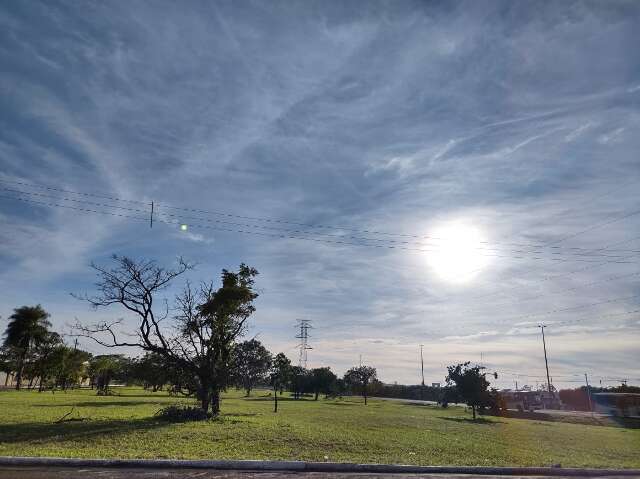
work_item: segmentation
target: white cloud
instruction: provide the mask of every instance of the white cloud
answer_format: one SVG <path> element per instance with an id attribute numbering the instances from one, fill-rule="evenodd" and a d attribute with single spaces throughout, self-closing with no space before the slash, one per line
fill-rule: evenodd
<path id="1" fill-rule="evenodd" d="M 481 358 L 502 368 L 539 375 L 541 351 L 535 324 L 521 324 L 525 316 L 567 309 L 562 313 L 530 317 L 554 322 L 593 316 L 595 321 L 551 329 L 550 346 L 555 374 L 638 372 L 637 332 L 621 318 L 606 324 L 627 329 L 605 331 L 596 319 L 634 309 L 638 301 L 605 304 L 589 309 L 567 310 L 592 302 L 630 295 L 638 283 L 628 278 L 587 285 L 635 270 L 637 264 L 615 263 L 612 258 L 580 256 L 580 252 L 617 243 L 622 255 L 638 249 L 639 218 L 631 217 L 549 247 L 548 243 L 638 208 L 638 106 L 628 100 L 638 87 L 619 84 L 640 66 L 620 45 L 633 45 L 638 33 L 633 18 L 590 5 L 579 8 L 551 3 L 539 11 L 522 2 L 508 18 L 495 6 L 474 4 L 433 14 L 397 3 L 369 9 L 326 2 L 318 10 L 269 4 L 257 13 L 240 4 L 219 5 L 205 11 L 137 4 L 116 19 L 105 5 L 96 6 L 96 14 L 80 22 L 54 5 L 45 6 L 52 21 L 45 31 L 16 11 L 1 19 L 15 40 L 0 51 L 6 73 L 0 81 L 6 123 L 0 132 L 0 165 L 6 178 L 23 178 L 68 189 L 187 207 L 200 211 L 158 210 L 158 218 L 190 225 L 186 234 L 161 223 L 151 229 L 129 220 L 62 210 L 0 205 L 0 278 L 2 315 L 21 302 L 49 302 L 57 325 L 87 311 L 67 297 L 67 292 L 90 288 L 93 278 L 86 263 L 116 253 L 147 256 L 167 263 L 180 254 L 200 264 L 193 279 L 209 279 L 244 260 L 260 269 L 258 310 L 251 324 L 272 349 L 285 351 L 295 360 L 294 318 L 314 319 L 312 365 L 328 364 L 341 371 L 363 360 L 376 366 L 385 381 L 418 382 L 417 343 L 427 343 L 428 377 L 441 382 L 446 364 Z M 428 269 L 427 255 L 438 253 L 435 240 L 361 232 L 351 229 L 427 236 L 439 221 L 470 219 L 488 236 L 482 254 L 491 255 L 491 265 L 466 286 L 443 283 Z M 337 235 L 339 241 L 359 243 L 362 237 L 397 240 L 390 249 L 275 238 L 198 227 L 198 225 L 292 236 L 288 230 Z M 338 229 L 308 228 L 305 224 L 343 225 Z M 606 146 L 607 156 L 589 145 L 590 140 Z M 286 222 L 259 222 L 251 217 L 280 219 Z M 494 22 L 477 21 L 490 14 Z"/>

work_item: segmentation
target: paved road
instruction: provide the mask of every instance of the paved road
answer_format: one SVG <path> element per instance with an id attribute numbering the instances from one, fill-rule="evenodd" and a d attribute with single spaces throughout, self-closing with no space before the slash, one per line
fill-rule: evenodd
<path id="1" fill-rule="evenodd" d="M 324 473 L 302 472 L 259 472 L 237 471 L 222 471 L 195 469 L 149 469 L 137 468 L 133 469 L 81 468 L 51 467 L 47 468 L 35 467 L 0 467 L 0 479 L 129 479 L 262 479 L 365 479 L 369 478 L 376 479 L 471 479 L 475 478 L 492 479 L 532 479 L 538 476 L 484 476 L 472 474 L 468 475 L 442 474 L 385 474 L 363 473 Z M 599 476 L 603 479 L 628 479 L 634 476 Z M 559 475 L 552 477 L 561 478 L 566 476 Z M 548 476 L 544 479 L 552 479 Z"/>

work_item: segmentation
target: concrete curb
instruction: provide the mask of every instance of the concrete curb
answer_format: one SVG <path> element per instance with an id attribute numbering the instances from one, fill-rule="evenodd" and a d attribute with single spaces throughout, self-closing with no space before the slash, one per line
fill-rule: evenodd
<path id="1" fill-rule="evenodd" d="M 352 473 L 418 474 L 455 474 L 500 475 L 549 476 L 572 476 L 587 477 L 610 476 L 631 476 L 640 477 L 640 469 L 592 469 L 549 467 L 493 467 L 471 466 L 426 466 L 404 465 L 337 463 L 290 461 L 230 460 L 172 460 L 140 459 L 88 459 L 37 457 L 14 457 L 0 456 L 0 467 L 15 466 L 39 467 L 126 468 L 174 469 L 181 468 L 248 471 L 317 472 Z"/>

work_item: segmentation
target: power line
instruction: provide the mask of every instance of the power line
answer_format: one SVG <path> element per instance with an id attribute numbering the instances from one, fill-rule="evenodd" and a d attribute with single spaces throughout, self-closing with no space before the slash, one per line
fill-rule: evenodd
<path id="1" fill-rule="evenodd" d="M 226 212 L 173 206 L 160 202 L 155 202 L 155 206 L 181 211 L 194 212 L 257 221 L 273 223 L 287 224 L 307 227 L 315 229 L 326 229 L 343 230 L 370 234 L 405 237 L 420 239 L 431 239 L 443 241 L 447 241 L 447 238 L 438 237 L 427 235 L 421 235 L 391 232 L 387 232 L 365 229 L 359 229 L 345 226 L 305 223 L 271 218 L 252 216 L 239 215 Z M 23 186 L 33 188 L 39 188 L 90 197 L 94 197 L 132 203 L 140 204 L 148 206 L 149 202 L 135 200 L 125 199 L 117 197 L 76 191 L 23 182 L 0 179 L 0 182 L 17 184 Z M 540 244 L 512 243 L 503 243 L 495 241 L 479 241 L 480 244 L 501 244 L 518 247 L 546 249 L 550 248 L 555 249 L 565 249 L 577 251 L 589 251 L 589 249 L 577 247 L 569 247 Z M 606 225 L 640 213 L 639 210 L 608 221 L 607 220 Z M 576 233 L 571 236 L 576 236 L 584 232 L 597 227 L 604 226 L 604 224 L 599 224 L 587 230 Z M 368 238 L 369 241 L 384 241 L 379 239 Z M 204 219 L 199 217 L 195 219 L 202 220 Z M 258 227 L 254 225 L 251 227 Z"/>
<path id="2" fill-rule="evenodd" d="M 569 307 L 565 308 L 558 308 L 544 312 L 540 313 L 536 313 L 523 315 L 510 318 L 512 320 L 526 319 L 530 318 L 543 316 L 581 309 L 585 309 L 587 308 L 604 304 L 608 304 L 623 301 L 640 297 L 640 294 L 636 294 L 631 296 L 621 297 L 609 299 L 582 305 Z M 493 324 L 505 323 L 505 321 L 501 321 Z"/>
<path id="3" fill-rule="evenodd" d="M 281 231 L 293 234 L 312 234 L 334 238 L 344 238 L 363 241 L 369 241 L 386 242 L 411 245 L 413 244 L 438 248 L 442 245 L 423 243 L 413 243 L 409 241 L 401 241 L 390 239 L 384 239 L 336 235 L 298 230 L 293 230 L 267 226 L 242 223 L 231 222 L 223 220 L 213 220 L 213 219 L 164 213 L 165 216 L 175 217 L 185 220 L 197 220 L 235 226 Z M 40 193 L 30 192 L 8 188 L 0 188 L 1 189 L 15 194 L 36 196 L 40 197 L 51 198 L 61 201 L 67 201 L 103 207 L 113 208 L 143 213 L 147 212 L 140 209 L 102 203 L 98 203 L 66 197 L 62 197 Z M 561 255 L 596 256 L 615 258 L 625 258 L 621 255 L 596 255 L 581 253 L 566 253 L 554 251 L 550 254 Z M 483 251 L 501 251 L 501 249 L 477 247 L 476 249 Z M 541 253 L 541 252 L 518 250 L 512 250 L 509 252 L 522 253 Z M 151 206 L 151 218 L 153 218 L 153 212 L 155 203 L 153 201 L 146 205 Z M 490 257 L 514 257 L 512 256 L 490 255 L 482 255 Z M 425 251 L 438 251 L 436 250 L 422 250 Z M 546 259 L 544 258 L 533 258 L 536 259 Z M 640 250 L 634 252 L 640 253 Z"/>
<path id="4" fill-rule="evenodd" d="M 64 197 L 39 193 L 30 192 L 26 192 L 18 190 L 2 187 L 0 190 L 2 190 L 23 195 L 29 195 L 41 197 L 54 199 L 60 201 L 66 201 L 83 204 L 84 205 L 98 206 L 111 208 L 144 213 L 147 214 L 149 210 L 143 210 L 135 208 L 121 206 L 117 205 L 113 205 L 104 203 L 97 203 L 85 200 L 80 200 L 72 198 Z M 147 203 L 148 207 L 151 203 Z"/>
<path id="5" fill-rule="evenodd" d="M 554 275 L 549 275 L 527 284 L 515 285 L 506 292 L 502 290 L 471 297 L 467 299 L 473 300 L 486 298 L 508 293 L 510 291 L 518 290 L 527 287 L 558 278 L 572 275 L 611 264 L 609 261 L 602 261 L 583 267 L 579 269 Z M 600 251 L 609 249 L 609 247 L 620 244 L 624 244 L 640 240 L 640 236 L 615 242 L 597 249 L 592 249 L 592 251 Z M 622 259 L 628 259 L 633 257 L 635 255 L 631 255 L 623 256 Z"/>
<path id="6" fill-rule="evenodd" d="M 246 234 L 280 238 L 296 239 L 331 244 L 347 245 L 400 250 L 433 253 L 439 250 L 435 250 L 420 248 L 410 248 L 401 246 L 385 244 L 355 243 L 347 241 L 313 238 L 305 236 L 299 236 L 299 234 L 309 234 L 304 232 L 291 232 L 285 229 L 283 234 L 267 233 L 256 231 L 227 228 L 193 223 L 189 223 L 189 227 L 201 228 Z M 68 206 L 57 203 L 43 202 L 20 197 L 4 196 L 0 196 L 3 198 L 54 207 L 68 208 L 77 210 L 103 214 L 109 214 L 122 217 L 129 217 L 126 215 L 109 213 L 104 211 L 100 211 Z M 502 255 L 480 255 L 488 257 L 540 260 L 547 260 L 565 262 L 575 261 L 578 262 L 595 263 L 600 260 L 590 260 L 579 258 L 564 259 L 562 258 L 549 258 L 534 256 Z M 86 202 L 86 203 L 103 207 L 113 207 L 129 211 L 148 213 L 146 211 L 134 208 L 116 206 L 99 203 Z M 175 221 L 169 221 L 158 218 L 154 221 L 172 225 L 181 225 L 185 222 Z M 608 261 L 609 263 L 622 264 L 633 264 L 636 262 L 630 261 Z M 247 225 L 232 223 L 230 224 L 244 227 L 255 228 L 255 225 Z M 215 222 L 230 223 L 219 220 L 210 220 Z M 59 198 L 60 201 L 64 201 L 64 198 Z M 69 200 L 78 202 L 80 200 Z"/>
<path id="7" fill-rule="evenodd" d="M 15 200 L 31 203 L 44 205 L 46 206 L 63 208 L 86 212 L 104 214 L 119 217 L 130 219 L 139 220 L 143 221 L 148 222 L 148 217 L 143 218 L 134 216 L 116 213 L 105 211 L 95 210 L 91 209 L 53 203 L 44 202 L 22 198 L 0 195 L 0 198 Z"/>
<path id="8" fill-rule="evenodd" d="M 579 290 L 583 288 L 587 288 L 594 285 L 606 283 L 619 279 L 631 277 L 640 275 L 640 271 L 614 276 L 600 280 L 593 281 L 589 283 L 579 285 L 569 288 L 562 289 L 551 292 L 546 292 L 531 296 L 518 298 L 518 302 L 529 301 L 543 297 L 546 297 L 563 293 Z M 481 311 L 483 307 L 476 307 L 461 311 L 459 313 L 467 313 Z M 509 304 L 507 303 L 499 303 L 497 304 L 491 303 L 490 306 L 494 307 Z"/>
<path id="9" fill-rule="evenodd" d="M 120 198 L 111 196 L 92 193 L 80 192 L 76 191 L 40 185 L 17 181 L 8 180 L 4 179 L 0 179 L 0 183 L 8 183 L 17 184 L 25 187 L 38 188 L 44 189 L 52 191 L 57 191 L 67 193 L 80 195 L 88 197 L 92 197 L 124 202 L 142 204 L 147 205 L 150 203 L 137 200 L 133 200 Z"/>
<path id="10" fill-rule="evenodd" d="M 623 215 L 591 226 L 587 228 L 563 237 L 557 240 L 550 242 L 549 245 L 555 245 L 568 239 L 573 238 L 582 234 L 625 219 L 640 214 L 640 209 Z"/>
<path id="11" fill-rule="evenodd" d="M 556 322 L 547 322 L 548 326 L 563 326 L 590 321 L 601 320 L 607 318 L 626 316 L 633 314 L 640 313 L 640 309 L 631 310 L 619 313 L 613 313 L 609 314 L 585 317 L 576 319 Z M 537 324 L 531 324 L 529 325 L 512 325 L 510 330 L 507 332 L 490 332 L 494 335 L 501 335 L 514 334 L 513 329 L 529 329 L 534 328 Z M 467 333 L 463 336 L 460 335 L 452 337 L 461 337 L 477 336 L 483 334 L 488 334 L 486 331 L 479 332 Z M 435 339 L 446 339 L 453 336 L 449 333 L 445 333 L 441 331 L 437 333 L 443 336 Z M 505 321 L 500 322 L 494 322 L 486 323 L 484 326 L 505 325 Z M 598 331 L 614 330 L 619 329 L 619 327 L 611 327 L 607 328 L 599 328 Z M 429 330 L 432 332 L 437 332 L 433 330 Z"/>

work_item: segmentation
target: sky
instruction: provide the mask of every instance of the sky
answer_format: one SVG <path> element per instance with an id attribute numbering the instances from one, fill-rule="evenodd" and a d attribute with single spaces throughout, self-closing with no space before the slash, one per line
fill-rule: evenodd
<path id="1" fill-rule="evenodd" d="M 152 259 L 169 268 L 181 256 L 198 266 L 166 292 L 169 301 L 185 281 L 219 281 L 221 268 L 235 269 L 242 261 L 258 269 L 256 310 L 246 337 L 258 337 L 273 353 L 283 351 L 297 363 L 296 318 L 312 320 L 308 367 L 331 366 L 338 374 L 361 362 L 376 367 L 383 382 L 420 383 L 420 344 L 424 345 L 425 383 L 443 382 L 447 365 L 470 360 L 499 373 L 497 387 L 544 383 L 545 367 L 539 324 L 544 322 L 551 377 L 558 387 L 580 386 L 587 372 L 593 384 L 640 383 L 640 49 L 640 3 L 632 1 L 582 2 L 425 2 L 398 1 L 343 2 L 325 1 L 300 2 L 1 2 L 0 16 L 0 330 L 16 306 L 43 304 L 55 328 L 68 333 L 68 324 L 122 318 L 126 328 L 135 328 L 135 319 L 116 307 L 95 311 L 69 294 L 95 291 L 91 261 L 108 266 L 112 254 Z M 97 354 L 105 350 L 84 339 L 80 345 Z M 148 225 L 152 200 L 155 223 Z"/>

